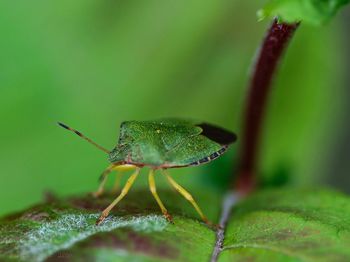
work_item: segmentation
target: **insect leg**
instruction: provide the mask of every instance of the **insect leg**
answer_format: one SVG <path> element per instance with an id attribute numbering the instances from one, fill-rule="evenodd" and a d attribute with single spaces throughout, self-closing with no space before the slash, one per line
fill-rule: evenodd
<path id="1" fill-rule="evenodd" d="M 154 170 L 151 169 L 149 173 L 149 187 L 151 192 L 153 196 L 157 202 L 162 212 L 165 217 L 169 222 L 173 222 L 172 219 L 172 218 L 169 214 L 167 210 L 160 199 L 158 195 L 156 190 L 156 186 L 154 178 Z"/>
<path id="2" fill-rule="evenodd" d="M 100 184 L 96 192 L 94 192 L 91 194 L 95 197 L 98 197 L 102 195 L 104 191 L 104 186 L 107 180 L 107 176 L 113 171 L 114 167 L 115 166 L 111 165 L 105 170 L 104 170 L 99 179 L 100 183 Z"/>
<path id="3" fill-rule="evenodd" d="M 111 191 L 112 194 L 116 194 L 119 190 L 121 178 L 123 174 L 123 172 L 131 170 L 135 170 L 137 167 L 134 165 L 128 164 L 125 164 L 121 165 L 115 165 L 113 169 L 117 171 L 115 182 L 113 187 Z"/>
<path id="4" fill-rule="evenodd" d="M 104 210 L 96 222 L 96 225 L 98 225 L 103 222 L 103 221 L 109 214 L 109 213 L 113 207 L 119 203 L 128 192 L 135 180 L 139 174 L 140 170 L 140 168 L 137 168 L 134 173 L 130 176 L 122 190 L 119 196 Z"/>
<path id="5" fill-rule="evenodd" d="M 115 170 L 118 171 L 125 171 L 132 170 L 136 169 L 136 166 L 127 164 L 125 165 L 116 165 L 112 164 L 99 176 L 100 185 L 97 191 L 92 193 L 92 194 L 94 197 L 98 197 L 102 195 L 104 191 L 104 186 L 107 180 L 107 176 L 113 171 Z M 117 182 L 119 187 L 119 183 L 121 174 L 119 173 L 117 175 L 116 183 L 117 185 Z M 118 190 L 114 188 L 111 193 L 115 192 L 115 194 Z"/>
<path id="6" fill-rule="evenodd" d="M 112 194 L 114 194 L 118 192 L 119 191 L 121 178 L 123 174 L 123 173 L 118 172 L 116 175 L 116 177 L 114 185 L 112 189 Z"/>
<path id="7" fill-rule="evenodd" d="M 199 207 L 190 193 L 188 192 L 181 186 L 163 170 L 163 174 L 165 175 L 169 182 L 175 189 L 177 191 L 187 200 L 191 203 L 204 222 L 211 226 L 213 225 L 208 221 L 208 220 Z"/>

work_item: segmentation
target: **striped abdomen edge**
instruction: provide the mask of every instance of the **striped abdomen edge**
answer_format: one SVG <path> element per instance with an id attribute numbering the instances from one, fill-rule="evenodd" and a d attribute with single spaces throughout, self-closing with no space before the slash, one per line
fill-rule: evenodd
<path id="1" fill-rule="evenodd" d="M 227 150 L 228 146 L 223 146 L 221 149 L 213 153 L 207 157 L 201 159 L 197 161 L 190 163 L 189 166 L 194 166 L 209 162 L 217 158 L 221 155 Z"/>

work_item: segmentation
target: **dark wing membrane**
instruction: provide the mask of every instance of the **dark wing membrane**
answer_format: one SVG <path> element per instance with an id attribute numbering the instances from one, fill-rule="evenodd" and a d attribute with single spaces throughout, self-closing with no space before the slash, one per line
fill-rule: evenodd
<path id="1" fill-rule="evenodd" d="M 203 130 L 201 134 L 202 135 L 217 143 L 221 145 L 228 145 L 236 141 L 237 140 L 237 136 L 233 133 L 229 131 L 219 127 L 206 123 L 202 123 L 197 125 L 195 125 L 201 128 Z"/>

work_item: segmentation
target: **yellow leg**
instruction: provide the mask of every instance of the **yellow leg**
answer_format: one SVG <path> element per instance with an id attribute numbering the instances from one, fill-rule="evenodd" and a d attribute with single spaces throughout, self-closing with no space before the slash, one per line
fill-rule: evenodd
<path id="1" fill-rule="evenodd" d="M 158 195 L 156 190 L 156 186 L 154 178 L 154 170 L 151 169 L 149 173 L 149 187 L 151 192 L 158 204 L 162 212 L 166 219 L 170 222 L 172 222 L 172 218 L 169 214 L 167 210 L 160 199 Z"/>
<path id="2" fill-rule="evenodd" d="M 112 164 L 102 173 L 99 179 L 101 181 L 99 186 L 96 192 L 91 193 L 94 197 L 98 197 L 102 195 L 104 191 L 104 187 L 107 180 L 107 176 L 113 171 L 115 170 L 120 171 L 125 171 L 132 170 L 136 168 L 136 166 L 132 165 L 114 165 Z"/>
<path id="3" fill-rule="evenodd" d="M 100 181 L 101 181 L 99 186 L 96 192 L 94 192 L 91 194 L 95 197 L 98 197 L 102 195 L 104 191 L 104 187 L 107 180 L 107 176 L 113 171 L 114 167 L 115 166 L 111 165 L 102 173 L 100 177 Z"/>
<path id="4" fill-rule="evenodd" d="M 111 194 L 115 194 L 119 191 L 120 187 L 120 184 L 121 178 L 123 174 L 124 173 L 119 173 L 119 171 L 116 175 L 116 177 L 114 185 L 111 192 L 113 193 Z"/>
<path id="5" fill-rule="evenodd" d="M 165 175 L 169 182 L 175 189 L 177 191 L 192 204 L 195 209 L 205 223 L 209 224 L 211 227 L 212 225 L 208 220 L 199 207 L 190 193 L 188 192 L 181 186 L 177 183 L 164 171 L 163 172 L 164 176 Z"/>
<path id="6" fill-rule="evenodd" d="M 139 174 L 140 170 L 139 168 L 136 168 L 136 171 L 130 176 L 122 190 L 119 196 L 104 210 L 96 222 L 96 225 L 98 225 L 103 222 L 104 219 L 108 216 L 111 209 L 119 203 L 128 192 L 135 180 Z"/>

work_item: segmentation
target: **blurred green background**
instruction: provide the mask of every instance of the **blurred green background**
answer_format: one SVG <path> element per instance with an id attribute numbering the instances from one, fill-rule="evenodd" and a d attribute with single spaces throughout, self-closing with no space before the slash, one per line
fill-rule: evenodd
<path id="1" fill-rule="evenodd" d="M 123 120 L 142 120 L 166 117 L 179 117 L 203 120 L 225 127 L 240 134 L 241 117 L 251 63 L 270 21 L 258 22 L 255 14 L 265 1 L 190 0 L 184 1 L 83 0 L 69 1 L 6 1 L 0 1 L 0 114 L 1 118 L 0 141 L 0 215 L 23 208 L 40 200 L 44 191 L 52 191 L 61 196 L 93 191 L 97 188 L 97 179 L 101 171 L 108 165 L 106 155 L 56 125 L 56 121 L 61 121 L 77 129 L 107 148 L 112 148 L 117 141 L 119 125 Z M 339 153 L 336 146 L 343 131 L 346 118 L 346 41 L 344 37 L 346 29 L 339 16 L 324 27 L 301 26 L 292 42 L 279 71 L 268 107 L 261 150 L 260 175 L 267 184 L 286 176 L 292 185 L 332 184 L 332 168 Z M 233 166 L 232 158 L 238 149 L 237 143 L 226 157 L 202 167 L 173 170 L 174 177 L 187 188 L 198 187 L 202 190 L 221 190 Z M 137 186 L 145 186 L 146 180 L 144 176 L 137 181 Z M 342 189 L 348 189 L 350 184 L 342 183 Z M 341 170 L 344 176 L 349 170 Z"/>

